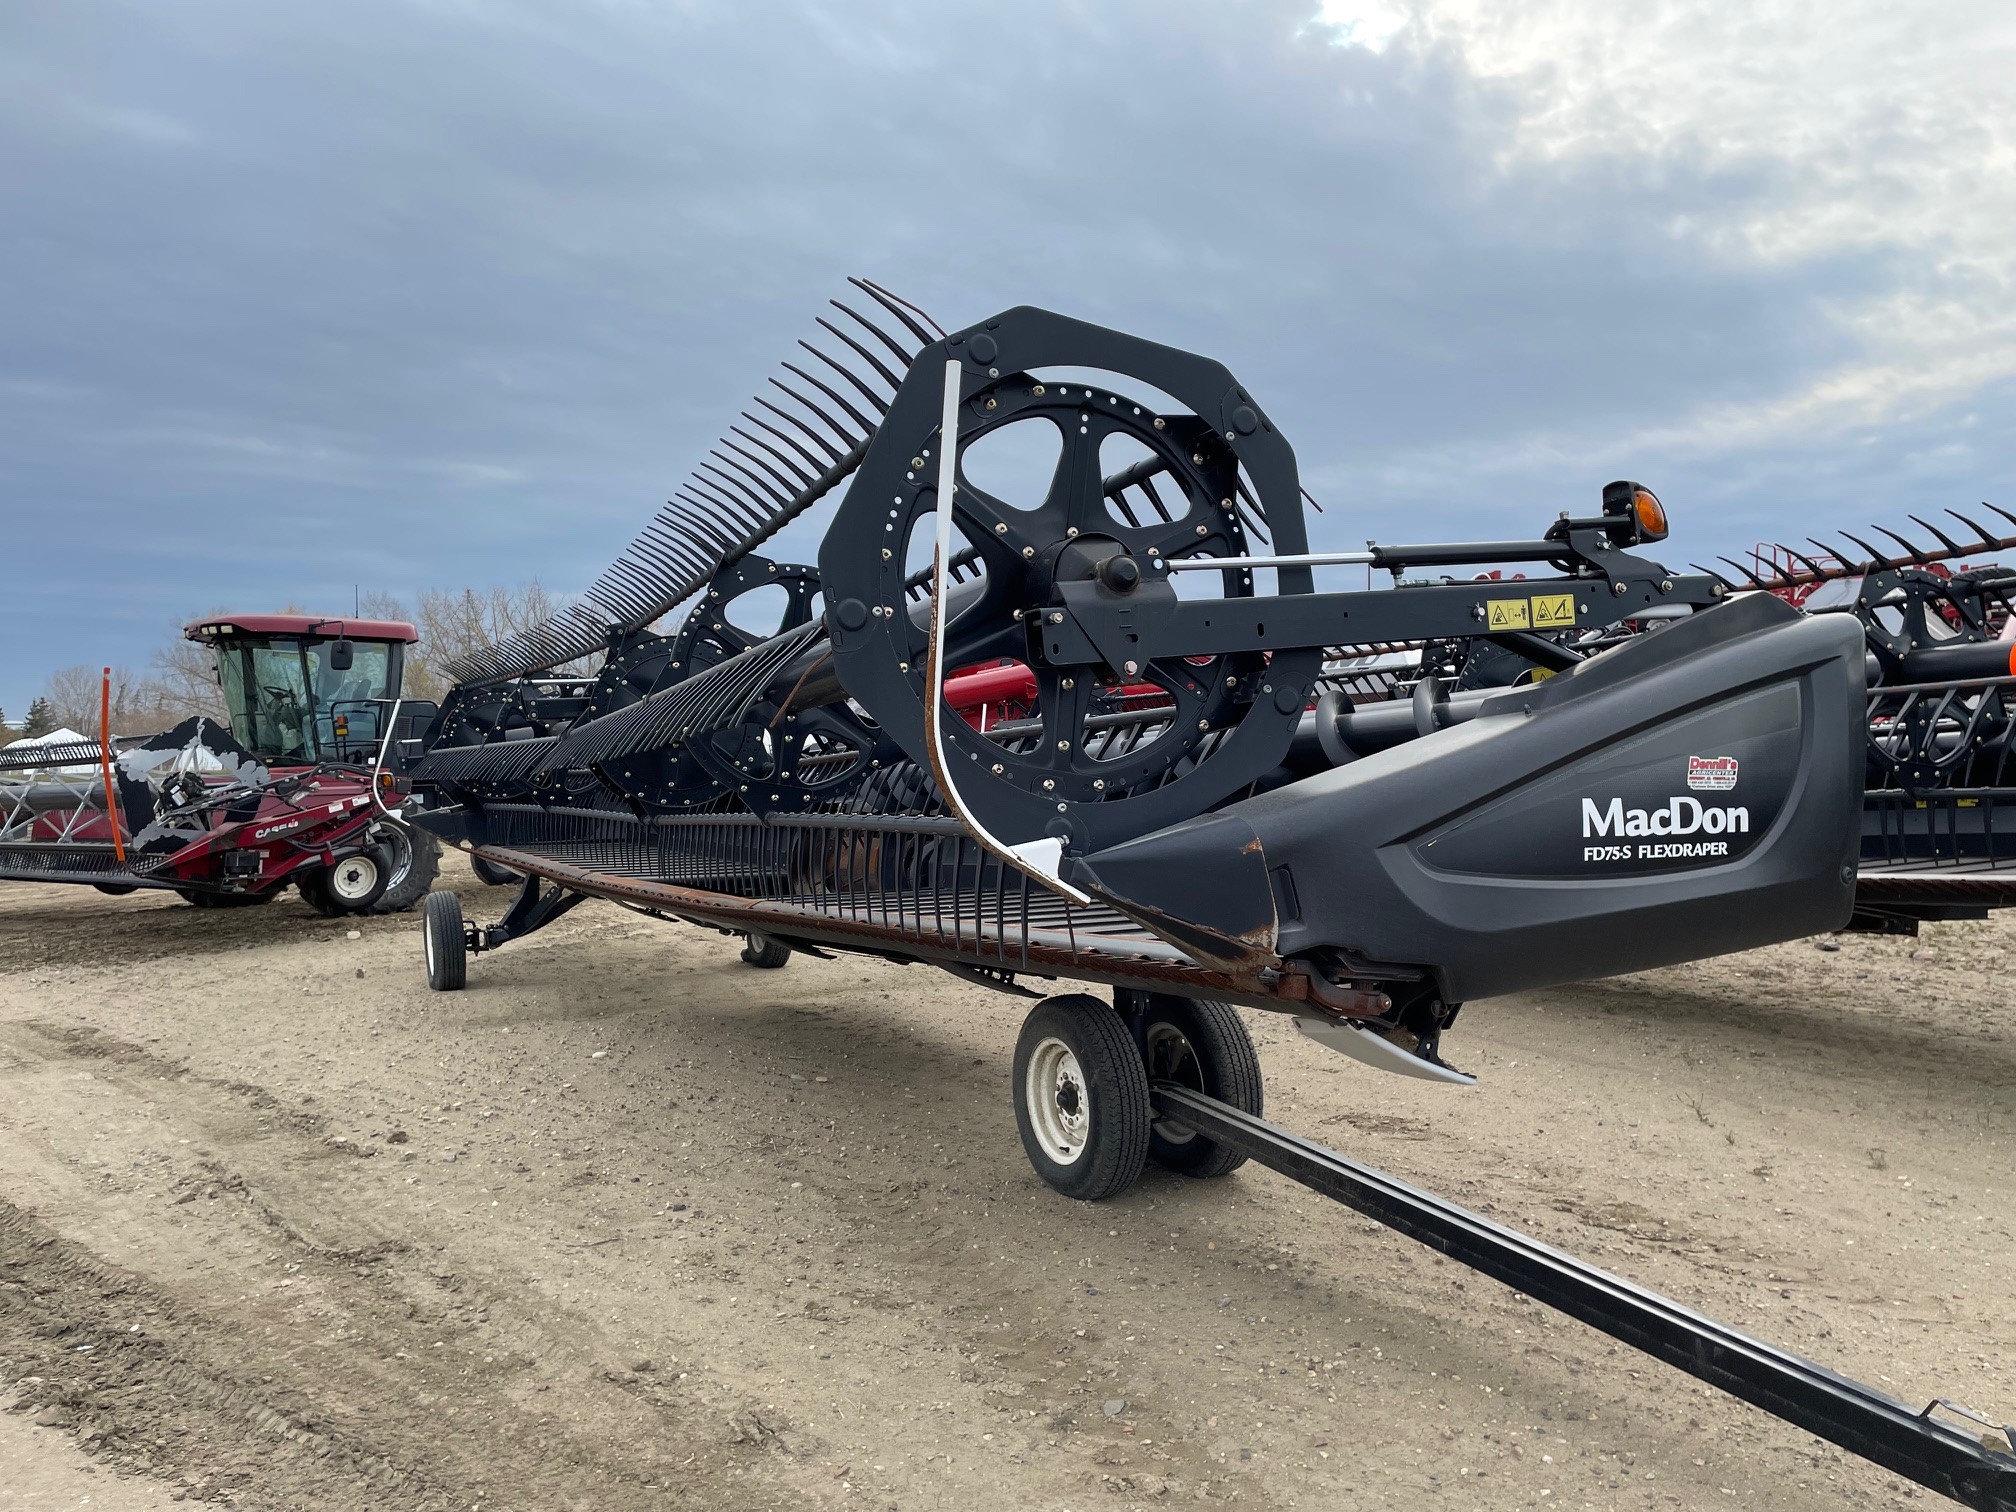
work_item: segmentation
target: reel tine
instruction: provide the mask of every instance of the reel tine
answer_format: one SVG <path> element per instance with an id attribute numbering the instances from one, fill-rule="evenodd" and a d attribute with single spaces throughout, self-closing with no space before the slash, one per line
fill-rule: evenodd
<path id="1" fill-rule="evenodd" d="M 696 475 L 688 483 L 688 487 L 696 497 L 707 499 L 715 504 L 713 511 L 705 518 L 696 520 L 695 530 L 709 546 L 718 552 L 730 548 L 734 539 L 733 523 L 736 517 L 729 508 L 729 501 L 713 499 L 719 490 Z"/>
<path id="2" fill-rule="evenodd" d="M 815 476 L 792 458 L 771 445 L 738 426 L 731 426 L 730 431 L 771 458 L 795 479 L 801 488 L 811 483 Z"/>
<path id="3" fill-rule="evenodd" d="M 1812 559 L 1796 549 L 1781 543 L 1776 547 L 1795 560 L 1812 575 L 1823 580 L 1828 576 L 1828 570 Z"/>
<path id="4" fill-rule="evenodd" d="M 1319 514 L 1324 512 L 1322 506 L 1314 498 L 1306 488 L 1301 488 L 1300 493 L 1303 500 Z"/>
<path id="5" fill-rule="evenodd" d="M 831 304 L 877 338 L 906 369 L 915 361 L 915 349 L 907 348 L 890 336 L 877 325 L 846 304 L 834 299 Z"/>
<path id="6" fill-rule="evenodd" d="M 639 536 L 638 544 L 645 552 L 669 567 L 675 579 L 689 576 L 696 570 L 698 559 L 694 552 L 679 539 L 667 530 L 662 515 Z"/>
<path id="7" fill-rule="evenodd" d="M 1840 533 L 1853 544 L 1868 554 L 1870 560 L 1864 567 L 1873 566 L 1881 570 L 1893 570 L 1901 564 L 1890 559 L 1886 553 L 1879 551 L 1867 542 L 1842 529 Z"/>
<path id="8" fill-rule="evenodd" d="M 865 292 L 912 332 L 922 346 L 926 346 L 947 335 L 927 313 L 869 280 L 850 276 L 848 282 Z M 933 328 L 929 332 L 912 317 L 913 313 Z"/>
<path id="9" fill-rule="evenodd" d="M 811 469 L 814 475 L 824 470 L 828 464 L 823 464 L 799 442 L 786 433 L 758 417 L 743 411 L 742 417 L 774 437 L 785 445 Z M 837 457 L 829 460 L 837 461 Z"/>
<path id="10" fill-rule="evenodd" d="M 810 428 L 803 420 L 760 396 L 755 402 L 761 407 L 771 411 L 802 432 L 828 455 L 829 464 L 837 464 L 843 455 L 828 439 Z M 792 392 L 780 383 L 777 387 L 784 388 L 787 393 Z"/>
<path id="11" fill-rule="evenodd" d="M 862 343 L 822 316 L 817 318 L 816 323 L 844 343 L 872 367 L 883 380 L 894 390 L 900 387 L 900 378 L 894 373 Z M 843 308 L 835 301 L 834 308 Z"/>
<path id="12" fill-rule="evenodd" d="M 770 508 L 788 504 L 791 496 L 788 492 L 780 491 L 768 482 L 749 471 L 745 464 L 725 457 L 719 449 L 712 449 L 708 455 L 722 464 L 718 469 L 708 462 L 698 465 L 726 479 L 731 474 L 745 482 L 748 488 L 753 488 L 759 500 L 766 499 L 770 502 L 760 506 L 767 515 Z"/>
<path id="13" fill-rule="evenodd" d="M 1989 535 L 1985 529 L 1972 519 L 1949 507 L 1945 512 L 1952 516 L 1974 532 L 1981 542 L 1984 549 L 1993 550 L 2004 549 L 2011 543 Z"/>
<path id="14" fill-rule="evenodd" d="M 857 390 L 868 404 L 876 410 L 878 417 L 886 413 L 889 401 L 882 397 L 852 370 L 809 342 L 801 340 L 799 345 L 830 367 Z"/>
<path id="15" fill-rule="evenodd" d="M 1757 573 L 1728 557 L 1718 555 L 1717 559 L 1725 562 L 1735 568 L 1737 572 L 1748 579 L 1754 589 L 1762 591 L 1769 591 L 1769 586 Z"/>
<path id="16" fill-rule="evenodd" d="M 1907 539 L 1880 525 L 1873 528 L 1879 533 L 1886 535 L 1903 547 L 1916 565 L 1929 565 L 1932 559 Z"/>
<path id="17" fill-rule="evenodd" d="M 830 431 L 837 437 L 851 445 L 858 437 L 846 426 L 835 420 L 815 403 L 799 393 L 780 380 L 772 378 L 771 383 L 796 400 L 810 412 L 827 425 Z M 795 371 L 791 364 L 785 363 L 785 368 Z"/>
<path id="18" fill-rule="evenodd" d="M 1907 518 L 1918 524 L 1936 537 L 1949 552 L 1957 555 L 1964 551 L 1963 547 L 1935 525 L 1914 514 L 1907 514 Z"/>
<path id="19" fill-rule="evenodd" d="M 1131 527 L 1140 528 L 1141 523 L 1127 499 L 1127 490 L 1121 489 L 1107 495 L 1108 501 L 1119 510 Z"/>
<path id="20" fill-rule="evenodd" d="M 746 528 L 749 522 L 739 501 L 702 476 L 706 466 L 703 462 L 688 480 L 680 496 L 693 501 L 696 509 L 696 525 L 702 525 L 717 540 L 731 539 L 736 531 Z"/>
<path id="21" fill-rule="evenodd" d="M 1698 563 L 1688 564 L 1696 571 L 1710 577 L 1729 590 L 1736 591 L 1738 586 L 1734 581 L 1713 569 Z"/>
<path id="22" fill-rule="evenodd" d="M 770 482 L 780 498 L 787 502 L 805 485 L 801 482 L 794 488 L 792 482 L 761 456 L 724 438 L 722 446 L 742 460 L 741 464 L 758 469 Z M 738 428 L 732 428 L 736 435 L 742 434 Z"/>
<path id="23" fill-rule="evenodd" d="M 2016 515 L 1983 500 L 1980 507 L 1994 511 L 2013 526 L 2016 526 Z"/>
<path id="24" fill-rule="evenodd" d="M 872 434 L 875 425 L 838 392 L 797 365 L 788 361 L 781 365 L 806 382 L 818 388 L 831 401 L 847 413 L 856 423 L 858 430 L 849 439 L 858 439 L 863 435 Z M 834 428 L 838 434 L 849 434 L 836 424 Z"/>

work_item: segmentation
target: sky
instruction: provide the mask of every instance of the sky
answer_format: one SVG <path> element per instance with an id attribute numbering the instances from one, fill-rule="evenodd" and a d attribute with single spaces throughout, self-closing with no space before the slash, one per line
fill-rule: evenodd
<path id="1" fill-rule="evenodd" d="M 16 719 L 51 669 L 77 663 L 143 666 L 182 621 L 217 607 L 347 610 L 353 593 L 525 582 L 583 589 L 687 473 L 852 272 L 897 288 L 952 328 L 1030 302 L 1209 354 L 1228 364 L 1288 435 L 1322 514 L 1315 543 L 1528 535 L 1617 476 L 1649 482 L 1670 508 L 1673 562 L 1989 500 L 2016 511 L 2016 339 L 2016 6 L 1853 0 L 1646 0 L 1627 8 L 1552 0 L 1030 0 L 988 8 L 922 0 L 348 0 L 341 6 L 274 6 L 264 0 L 16 0 L 0 16 L 0 708 Z"/>

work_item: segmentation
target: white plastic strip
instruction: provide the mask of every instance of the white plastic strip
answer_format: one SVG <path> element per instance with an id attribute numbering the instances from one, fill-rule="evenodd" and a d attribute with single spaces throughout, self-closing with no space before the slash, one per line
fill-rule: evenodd
<path id="1" fill-rule="evenodd" d="M 1296 1027 L 1304 1036 L 1372 1067 L 1405 1076 L 1465 1086 L 1474 1085 L 1476 1078 L 1410 1053 L 1382 1036 L 1368 1029 L 1305 1016 L 1295 1018 Z"/>
<path id="2" fill-rule="evenodd" d="M 1375 565 L 1378 561 L 1377 553 L 1363 551 L 1359 552 L 1334 552 L 1276 556 L 1193 557 L 1172 559 L 1158 557 L 1153 560 L 1153 565 L 1165 571 L 1174 572 L 1283 567 L 1289 566 L 1354 565 Z"/>
<path id="3" fill-rule="evenodd" d="M 983 849 L 1075 902 L 1089 904 L 1091 897 L 1060 879 L 1062 842 L 1050 836 L 1012 846 L 996 838 L 968 809 L 959 794 L 944 739 L 944 639 L 949 563 L 952 551 L 961 365 L 956 359 L 946 361 L 939 445 L 933 578 L 924 696 L 925 731 L 933 767 L 949 810 L 971 832 Z"/>

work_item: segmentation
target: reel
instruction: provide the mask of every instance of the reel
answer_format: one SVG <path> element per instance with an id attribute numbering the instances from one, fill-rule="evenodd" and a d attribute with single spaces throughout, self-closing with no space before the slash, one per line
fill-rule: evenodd
<path id="1" fill-rule="evenodd" d="M 794 709 L 787 694 L 758 702 L 740 724 L 623 758 L 596 772 L 635 801 L 664 810 L 699 810 L 733 796 L 756 813 L 806 812 L 846 793 L 897 750 L 846 705 Z M 713 668 L 777 636 L 810 624 L 816 616 L 820 577 L 812 566 L 778 563 L 752 553 L 720 569 L 705 594 L 672 636 L 649 638 L 610 658 L 597 684 L 593 713 L 610 713 Z M 758 610 L 754 598 L 781 590 L 782 603 Z"/>
<path id="2" fill-rule="evenodd" d="M 1144 616 L 1177 597 L 1161 562 L 1192 557 L 1243 557 L 1256 536 L 1277 554 L 1307 550 L 1293 451 L 1228 372 L 1216 362 L 1042 311 L 1021 307 L 927 348 L 906 377 L 823 544 L 820 561 L 837 670 L 844 686 L 920 766 L 936 770 L 922 721 L 929 606 L 907 603 L 904 585 L 931 559 L 945 362 L 961 362 L 954 552 L 973 557 L 979 573 L 947 592 L 945 669 L 1019 665 L 1035 681 L 1029 716 L 985 730 L 948 716 L 945 757 L 961 797 L 994 834 L 1012 843 L 1049 835 L 1090 850 L 1190 817 L 1268 773 L 1281 761 L 1321 664 L 1321 648 L 1073 661 L 1043 638 L 1067 584 L 1138 604 Z M 1029 484 L 1008 496 L 975 479 L 976 463 L 1012 431 L 1042 444 Z M 1234 600 L 1258 596 L 1253 571 L 1229 562 L 1223 572 L 1188 573 Z M 1277 568 L 1281 594 L 1313 590 L 1307 566 Z M 1115 376 L 1114 387 L 1048 374 L 1064 366 Z M 1109 461 L 1114 441 L 1129 453 L 1118 468 Z M 1127 380 L 1156 394 L 1130 395 Z"/>

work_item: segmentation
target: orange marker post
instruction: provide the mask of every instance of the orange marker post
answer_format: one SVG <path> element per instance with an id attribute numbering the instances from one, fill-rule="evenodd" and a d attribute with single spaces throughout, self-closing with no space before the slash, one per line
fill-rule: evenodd
<path id="1" fill-rule="evenodd" d="M 110 828 L 116 858 L 123 867 L 126 859 L 110 760 L 111 736 L 109 724 L 111 668 L 105 667 L 101 687 L 101 769 L 105 796 L 107 821 Z"/>

